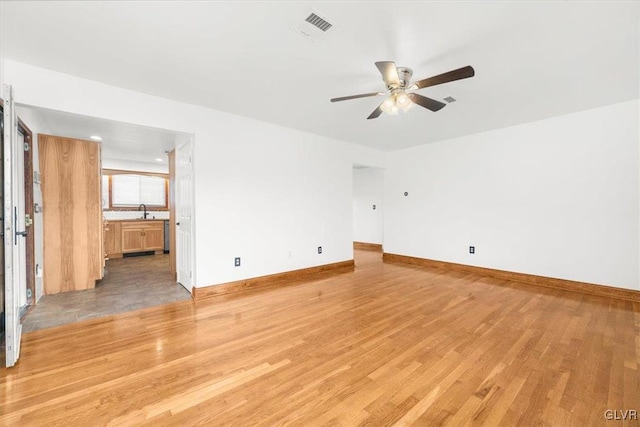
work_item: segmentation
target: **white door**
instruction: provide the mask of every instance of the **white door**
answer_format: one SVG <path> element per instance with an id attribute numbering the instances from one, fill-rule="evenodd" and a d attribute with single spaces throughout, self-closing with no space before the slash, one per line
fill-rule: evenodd
<path id="1" fill-rule="evenodd" d="M 177 277 L 177 281 L 183 285 L 189 292 L 192 292 L 193 280 L 193 232 L 192 228 L 193 224 L 193 185 L 192 142 L 190 141 L 177 148 L 176 152 L 176 234 L 177 240 L 176 245 Z"/>
<path id="2" fill-rule="evenodd" d="M 20 226 L 24 227 L 24 199 L 20 200 L 19 177 L 23 172 L 19 166 L 18 159 L 23 156 L 23 147 L 18 147 L 17 124 L 14 107 L 12 87 L 5 84 L 3 89 L 4 107 L 3 157 L 4 174 L 3 197 L 4 206 L 3 219 L 4 270 L 5 286 L 5 317 L 6 367 L 12 367 L 17 361 L 19 356 L 22 326 L 20 322 L 20 290 L 26 287 L 24 263 L 25 263 L 24 242 L 24 228 L 19 228 Z"/>

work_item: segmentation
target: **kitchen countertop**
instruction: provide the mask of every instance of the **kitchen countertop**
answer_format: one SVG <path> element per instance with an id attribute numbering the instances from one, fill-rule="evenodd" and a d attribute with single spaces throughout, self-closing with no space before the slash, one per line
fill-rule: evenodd
<path id="1" fill-rule="evenodd" d="M 159 219 L 149 218 L 145 219 L 139 218 L 137 219 L 133 218 L 131 219 L 105 219 L 105 221 L 110 222 L 128 222 L 147 221 L 168 221 L 168 219 Z"/>

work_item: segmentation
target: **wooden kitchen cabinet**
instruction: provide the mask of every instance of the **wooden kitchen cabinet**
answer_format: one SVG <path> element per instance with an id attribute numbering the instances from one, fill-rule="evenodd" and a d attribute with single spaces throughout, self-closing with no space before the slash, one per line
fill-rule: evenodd
<path id="1" fill-rule="evenodd" d="M 104 237 L 105 245 L 105 254 L 108 259 L 118 258 L 122 258 L 122 226 L 121 222 L 115 222 L 109 221 L 106 226 L 105 231 Z"/>
<path id="2" fill-rule="evenodd" d="M 164 221 L 148 221 L 130 221 L 122 222 L 121 239 L 121 247 L 122 253 L 128 253 L 153 251 L 160 255 L 164 250 Z"/>
<path id="3" fill-rule="evenodd" d="M 147 226 L 144 230 L 144 242 L 145 250 L 151 250 L 160 251 L 164 252 L 164 222 L 160 222 L 151 226 Z"/>
<path id="4" fill-rule="evenodd" d="M 144 250 L 143 238 L 143 229 L 137 226 L 135 227 L 129 227 L 129 224 L 124 224 L 122 228 L 121 238 L 122 252 L 125 253 L 135 252 L 139 252 Z"/>

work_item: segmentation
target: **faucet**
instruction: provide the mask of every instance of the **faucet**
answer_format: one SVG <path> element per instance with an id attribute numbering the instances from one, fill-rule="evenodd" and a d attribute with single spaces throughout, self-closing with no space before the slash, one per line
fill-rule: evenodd
<path id="1" fill-rule="evenodd" d="M 144 213 L 143 214 L 143 218 L 146 219 L 149 213 L 147 212 L 147 208 L 145 204 L 140 204 L 138 208 L 139 212 L 140 211 L 142 207 Z"/>

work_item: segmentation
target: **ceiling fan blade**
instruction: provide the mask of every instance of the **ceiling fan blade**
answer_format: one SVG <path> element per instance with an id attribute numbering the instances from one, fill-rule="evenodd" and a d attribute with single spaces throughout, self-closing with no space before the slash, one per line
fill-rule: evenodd
<path id="1" fill-rule="evenodd" d="M 382 75 L 384 81 L 387 86 L 394 86 L 396 87 L 400 85 L 399 77 L 395 63 L 392 61 L 383 61 L 374 63 Z"/>
<path id="2" fill-rule="evenodd" d="M 354 99 L 376 96 L 380 95 L 384 95 L 385 94 L 380 92 L 376 92 L 374 93 L 369 93 L 343 97 L 333 98 L 329 101 L 334 102 L 336 102 Z"/>
<path id="3" fill-rule="evenodd" d="M 383 112 L 380 106 L 378 106 L 367 118 L 368 120 L 378 118 L 382 113 Z"/>
<path id="4" fill-rule="evenodd" d="M 446 106 L 446 104 L 436 100 L 414 93 L 410 93 L 406 95 L 408 96 L 412 102 L 430 110 L 435 112 L 441 109 Z"/>
<path id="5" fill-rule="evenodd" d="M 438 75 L 425 79 L 414 82 L 411 86 L 415 86 L 419 89 L 426 87 L 433 86 L 449 82 L 463 79 L 472 77 L 476 74 L 472 66 L 467 66 L 462 68 L 454 70 Z"/>

